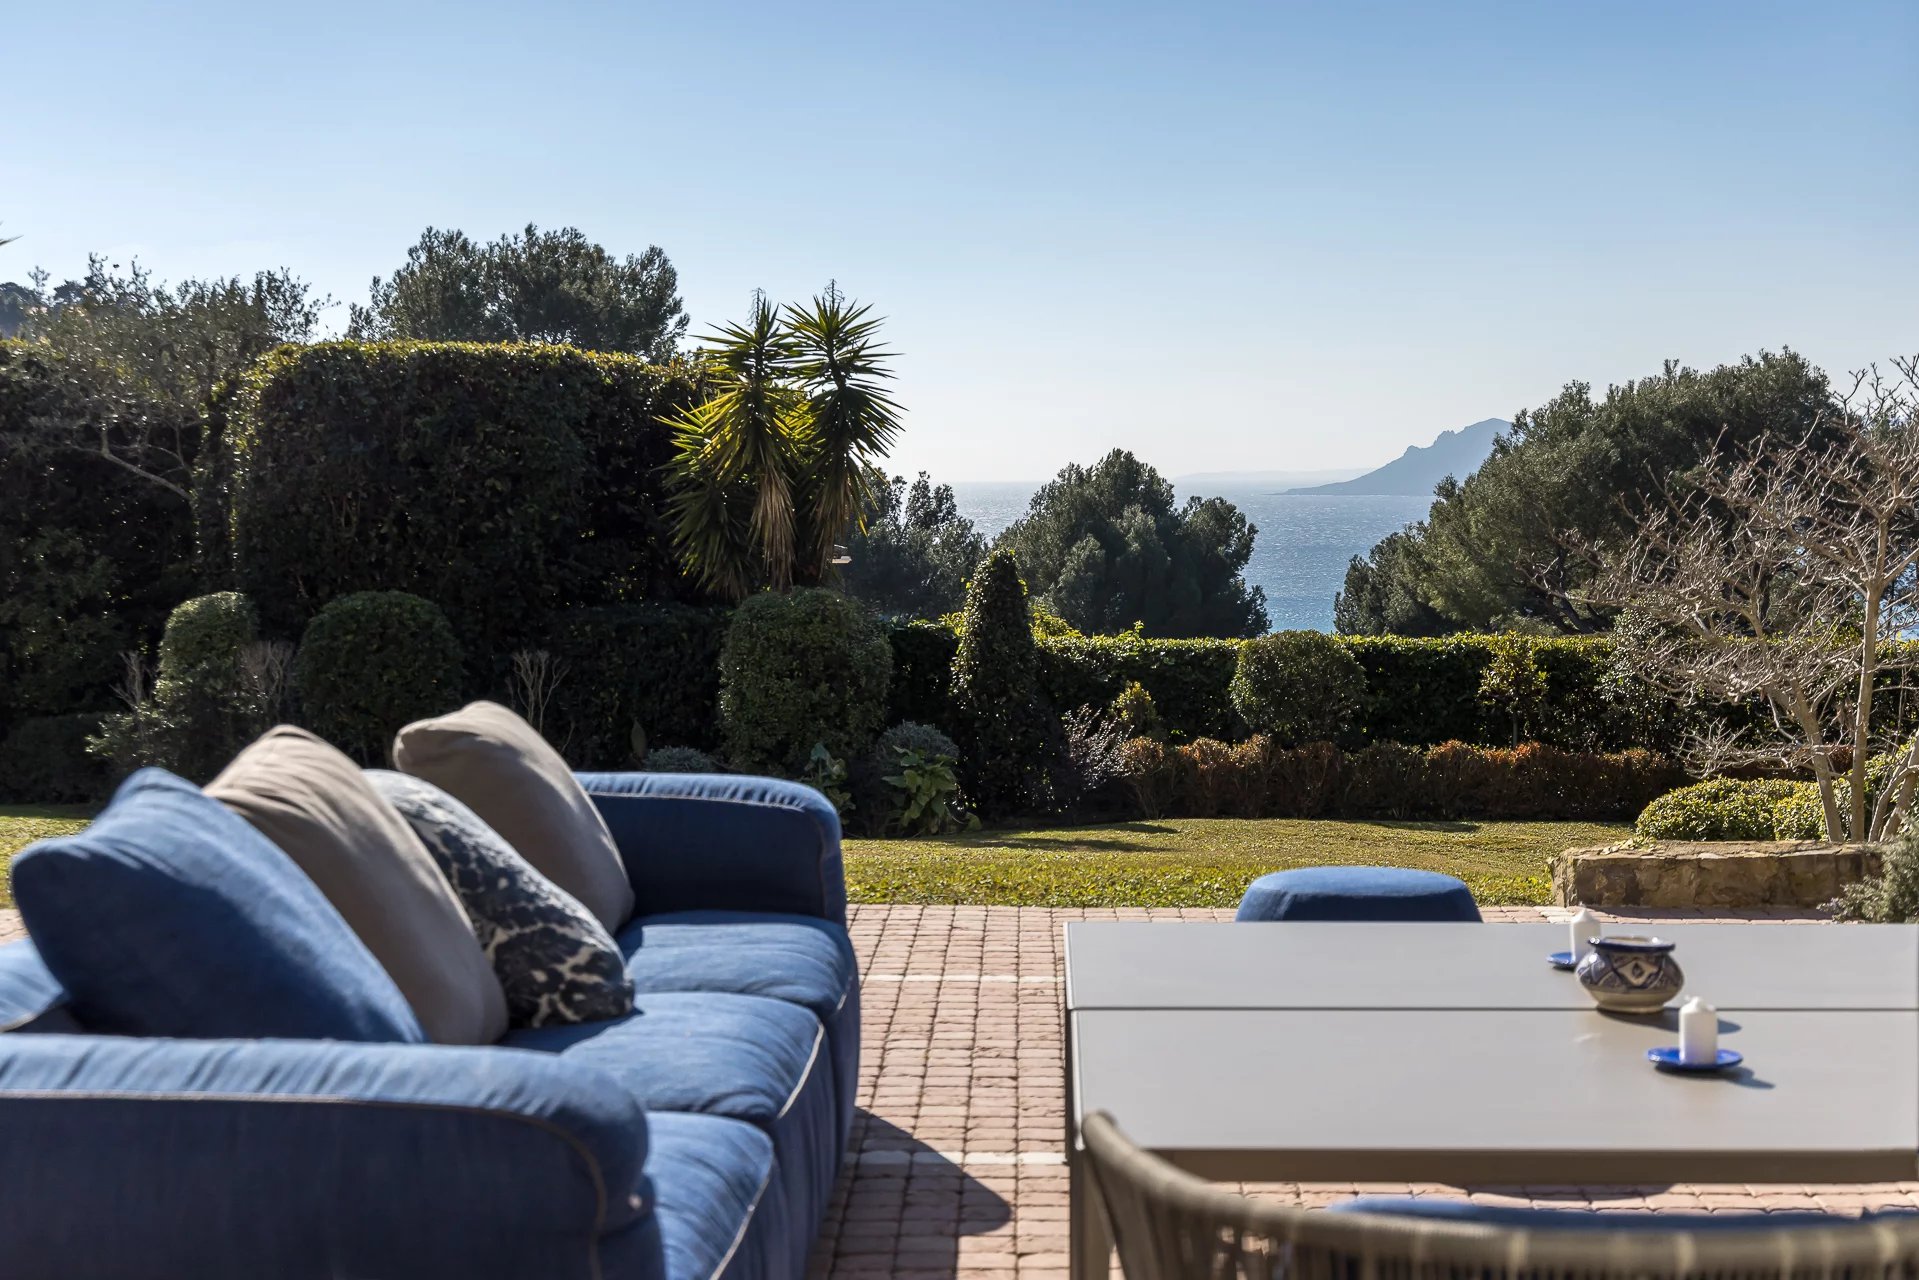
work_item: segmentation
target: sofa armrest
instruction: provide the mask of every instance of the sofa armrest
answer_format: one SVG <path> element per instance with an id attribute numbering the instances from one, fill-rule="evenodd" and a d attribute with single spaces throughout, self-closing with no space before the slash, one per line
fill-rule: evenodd
<path id="1" fill-rule="evenodd" d="M 578 777 L 611 830 L 644 913 L 708 909 L 775 912 L 813 916 L 844 925 L 846 918 L 846 891 L 838 814 L 821 793 L 802 784 L 751 775 L 582 773 Z"/>
<path id="2" fill-rule="evenodd" d="M 639 1101 L 603 1072 L 551 1055 L 508 1049 L 310 1041 L 176 1040 L 64 1035 L 0 1035 L 0 1241 L 8 1274 L 233 1277 L 414 1277 L 427 1275 L 598 1277 L 603 1236 L 647 1216 L 651 1193 L 640 1175 L 648 1141 Z"/>

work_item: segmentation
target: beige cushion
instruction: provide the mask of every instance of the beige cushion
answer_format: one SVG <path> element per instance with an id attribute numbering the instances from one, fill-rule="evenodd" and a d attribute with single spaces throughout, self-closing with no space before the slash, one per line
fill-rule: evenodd
<path id="1" fill-rule="evenodd" d="M 454 892 L 405 819 L 372 788 L 358 767 L 341 752 L 305 730 L 281 725 L 243 750 L 205 789 L 283 850 L 308 875 L 393 978 L 432 1041 L 451 1044 L 489 1044 L 503 1036 L 507 1022 L 504 994 Z"/>
<path id="2" fill-rule="evenodd" d="M 607 826 L 563 759 L 521 716 L 498 704 L 480 700 L 447 715 L 411 724 L 398 731 L 392 751 L 396 769 L 426 780 L 463 802 L 540 872 L 581 903 L 610 931 L 617 931 L 633 915 L 632 887 Z"/>

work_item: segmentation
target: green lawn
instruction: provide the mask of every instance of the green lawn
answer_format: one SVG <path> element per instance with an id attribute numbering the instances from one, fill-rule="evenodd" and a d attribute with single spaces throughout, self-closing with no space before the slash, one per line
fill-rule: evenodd
<path id="1" fill-rule="evenodd" d="M 0 907 L 11 907 L 10 877 L 6 874 L 12 855 L 36 840 L 79 830 L 86 825 L 88 811 L 84 808 L 63 806 L 0 805 Z"/>
<path id="2" fill-rule="evenodd" d="M 1369 863 L 1435 869 L 1459 875 L 1485 905 L 1541 903 L 1549 896 L 1546 859 L 1564 848 L 1617 841 L 1631 834 L 1627 824 L 1486 822 L 1389 822 L 1217 819 L 1172 819 L 1069 828 L 998 829 L 939 839 L 846 841 L 849 893 L 855 902 L 1061 906 L 1233 906 L 1250 880 L 1265 871 L 1318 863 Z M 84 827 L 85 810 L 58 806 L 0 806 L 0 873 L 14 853 L 34 840 Z M 12 906 L 4 875 L 0 874 L 0 906 Z"/>
<path id="3" fill-rule="evenodd" d="M 936 839 L 847 841 L 846 856 L 850 895 L 857 902 L 1055 906 L 1234 906 L 1250 880 L 1267 871 L 1323 863 L 1383 864 L 1443 871 L 1463 878 L 1484 905 L 1539 904 L 1550 898 L 1546 859 L 1565 848 L 1613 842 L 1631 835 L 1628 824 L 1556 822 L 1391 822 L 1218 819 L 1171 819 L 1085 827 L 993 830 Z"/>

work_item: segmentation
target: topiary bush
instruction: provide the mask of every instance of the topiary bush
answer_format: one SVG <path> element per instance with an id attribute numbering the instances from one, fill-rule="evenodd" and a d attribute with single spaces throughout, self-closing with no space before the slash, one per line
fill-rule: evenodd
<path id="1" fill-rule="evenodd" d="M 1025 587 L 1011 553 L 997 550 L 982 564 L 969 584 L 961 631 L 952 669 L 952 716 L 956 739 L 964 756 L 966 793 L 982 814 L 995 817 L 1048 806 L 1048 781 L 1058 753 L 1059 722 L 1040 692 L 1038 656 L 1028 619 Z"/>
<path id="2" fill-rule="evenodd" d="M 1794 797 L 1801 784 L 1786 780 L 1765 779 L 1745 780 L 1718 778 L 1679 788 L 1650 802 L 1635 822 L 1635 833 L 1645 839 L 1683 841 L 1768 840 L 1774 839 L 1774 806 L 1780 801 Z"/>
<path id="3" fill-rule="evenodd" d="M 1315 741 L 1338 741 L 1351 738 L 1366 690 L 1365 676 L 1358 663 L 1334 637 L 1312 631 L 1286 631 L 1246 641 L 1240 648 L 1230 690 L 1233 706 L 1249 725 L 1285 746 Z"/>
<path id="4" fill-rule="evenodd" d="M 199 783 L 209 780 L 247 741 L 264 729 L 278 706 L 273 690 L 263 689 L 248 655 L 259 646 L 257 615 L 251 600 L 237 592 L 221 592 L 184 601 L 171 612 L 159 644 L 159 657 L 150 688 L 146 684 L 148 669 L 138 657 L 131 660 L 122 694 L 130 710 L 98 718 L 99 733 L 89 743 L 90 750 L 123 774 L 144 765 L 158 765 Z"/>
<path id="5" fill-rule="evenodd" d="M 405 591 L 368 591 L 343 596 L 322 608 L 305 630 L 294 664 L 304 722 L 314 731 L 364 763 L 385 761 L 393 734 L 405 724 L 450 710 L 461 701 L 462 651 L 446 616 L 435 603 Z"/>
<path id="6" fill-rule="evenodd" d="M 668 746 L 653 749 L 647 752 L 641 767 L 646 771 L 660 773 L 712 773 L 720 771 L 717 762 L 707 753 L 696 748 L 681 746 Z"/>
<path id="7" fill-rule="evenodd" d="M 258 639 L 259 627 L 258 613 L 251 600 L 240 592 L 224 591 L 186 600 L 171 612 L 159 646 L 158 679 L 163 680 L 182 678 L 213 665 L 237 667 L 244 648 Z"/>
<path id="8" fill-rule="evenodd" d="M 805 773 L 815 745 L 823 745 L 831 756 L 845 760 L 863 754 L 873 743 L 885 713 L 893 653 L 883 629 L 862 605 L 835 591 L 805 587 L 784 594 L 769 592 L 747 598 L 733 613 L 720 655 L 720 714 L 729 765 L 740 770 L 767 770 L 793 778 Z"/>

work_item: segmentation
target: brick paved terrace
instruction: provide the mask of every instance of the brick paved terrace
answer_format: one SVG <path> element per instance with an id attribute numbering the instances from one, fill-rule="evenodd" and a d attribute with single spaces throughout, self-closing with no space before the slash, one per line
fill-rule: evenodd
<path id="1" fill-rule="evenodd" d="M 852 931 L 863 969 L 864 1052 L 852 1157 L 814 1257 L 814 1280 L 887 1276 L 920 1280 L 963 1275 L 1013 1280 L 1065 1279 L 1067 1263 L 1067 1182 L 1062 1150 L 1061 1013 L 1062 925 L 1081 918 L 1231 920 L 1231 910 L 1076 910 L 868 905 L 852 907 Z M 1363 1193 L 1442 1195 L 1618 1212 L 1828 1210 L 1853 1214 L 1867 1208 L 1919 1205 L 1919 1184 L 1851 1185 L 1457 1188 L 1427 1184 L 1276 1184 L 1247 1190 L 1315 1207 Z M 1486 918 L 1496 921 L 1562 920 L 1569 913 L 1551 908 L 1491 908 Z M 1674 918 L 1682 913 L 1647 913 L 1634 918 Z"/>

